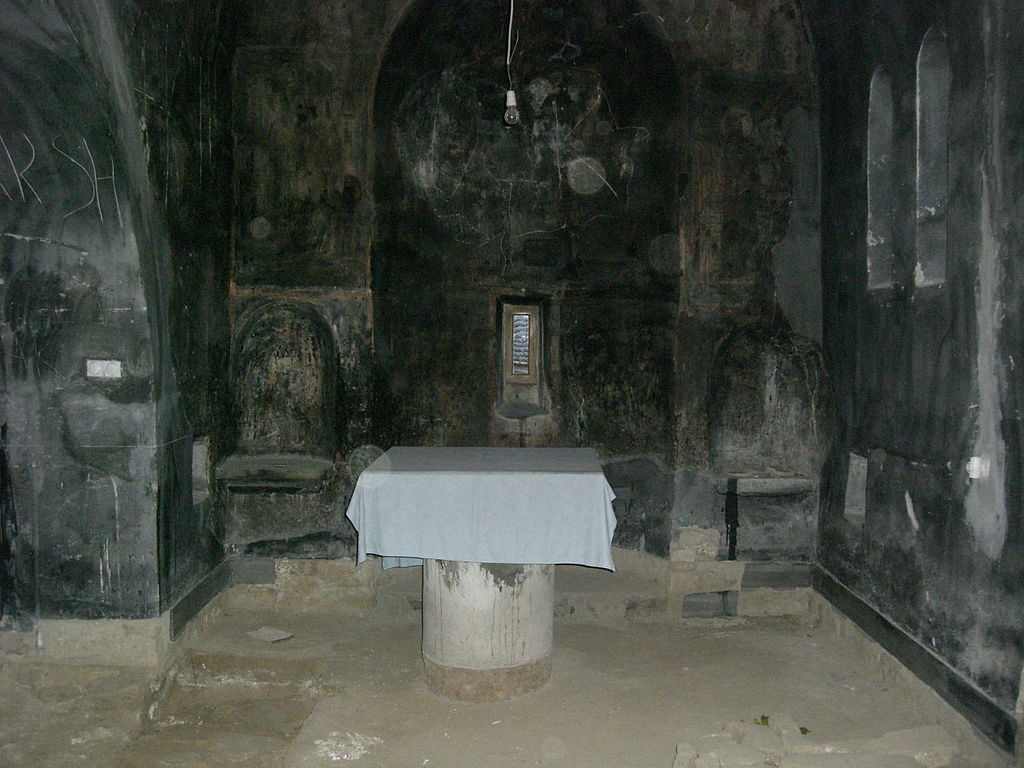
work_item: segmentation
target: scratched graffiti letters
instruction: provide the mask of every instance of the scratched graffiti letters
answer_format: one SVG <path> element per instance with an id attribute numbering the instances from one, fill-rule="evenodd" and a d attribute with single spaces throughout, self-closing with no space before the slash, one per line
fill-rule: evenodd
<path id="1" fill-rule="evenodd" d="M 109 157 L 110 167 L 110 174 L 103 176 L 99 175 L 92 150 L 86 138 L 82 137 L 79 143 L 84 149 L 88 167 L 58 145 L 56 137 L 51 142 L 52 149 L 65 158 L 85 176 L 91 189 L 91 198 L 81 205 L 64 213 L 63 218 L 65 219 L 84 210 L 94 207 L 100 221 L 105 221 L 104 213 L 100 191 L 100 182 L 110 182 L 117 219 L 119 227 L 123 227 L 123 223 L 117 190 L 113 158 Z"/>
<path id="2" fill-rule="evenodd" d="M 14 175 L 21 201 L 28 202 L 25 192 L 26 187 L 35 198 L 37 202 L 42 202 L 34 187 L 25 175 L 34 163 L 36 158 L 35 146 L 23 132 L 21 135 L 24 141 L 28 146 L 30 153 L 29 159 L 25 165 L 19 169 L 15 162 L 5 139 L 0 134 L 0 144 L 12 171 Z M 14 199 L 7 187 L 0 181 L 0 190 L 12 202 Z"/>
<path id="3" fill-rule="evenodd" d="M 92 210 L 102 223 L 114 216 L 119 227 L 124 228 L 113 155 L 108 155 L 105 164 L 109 164 L 109 173 L 97 164 L 96 155 L 87 138 L 81 137 L 72 141 L 58 135 L 49 142 L 56 157 L 53 165 L 56 173 L 66 173 L 70 176 L 84 176 L 87 198 L 61 214 L 62 220 Z M 13 139 L 0 135 L 0 201 L 44 204 L 45 184 L 41 195 L 29 176 L 37 159 L 37 145 L 24 133 Z M 38 183 L 38 172 L 33 172 Z"/>

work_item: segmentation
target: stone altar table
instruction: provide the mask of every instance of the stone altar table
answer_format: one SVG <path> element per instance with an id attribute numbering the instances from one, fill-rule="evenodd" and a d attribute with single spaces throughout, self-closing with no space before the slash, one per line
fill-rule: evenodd
<path id="1" fill-rule="evenodd" d="M 438 693 L 463 699 L 492 701 L 540 688 L 550 675 L 552 640 L 554 564 L 567 563 L 614 569 L 609 548 L 616 523 L 611 504 L 614 495 L 603 474 L 595 452 L 586 448 L 494 448 L 396 447 L 383 454 L 360 474 L 347 514 L 359 533 L 358 558 L 361 563 L 368 553 L 382 556 L 384 567 L 424 563 L 423 636 L 422 650 L 428 685 Z"/>

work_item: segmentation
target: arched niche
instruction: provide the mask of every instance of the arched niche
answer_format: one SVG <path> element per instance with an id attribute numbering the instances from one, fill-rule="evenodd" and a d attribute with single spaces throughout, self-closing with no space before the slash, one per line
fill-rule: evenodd
<path id="1" fill-rule="evenodd" d="M 815 485 L 831 439 L 831 405 L 830 390 L 819 351 L 812 342 L 789 332 L 757 324 L 738 328 L 723 340 L 715 354 L 710 377 L 709 423 L 710 451 L 715 472 L 721 476 L 803 478 Z"/>
<path id="2" fill-rule="evenodd" d="M 823 363 L 816 344 L 783 328 L 754 324 L 737 328 L 724 339 L 715 354 L 709 381 L 709 438 L 713 472 L 717 477 L 719 492 L 724 495 L 724 518 L 730 559 L 778 559 L 805 561 L 814 557 L 818 514 L 818 486 L 821 469 L 832 441 L 833 408 Z"/>
<path id="3" fill-rule="evenodd" d="M 218 477 L 236 490 L 306 490 L 322 482 L 332 467 L 336 443 L 335 411 L 337 382 L 336 347 L 330 327 L 314 306 L 298 301 L 263 301 L 248 308 L 240 318 L 232 347 L 232 386 L 236 417 L 237 445 L 235 454 L 220 464 Z"/>
<path id="4" fill-rule="evenodd" d="M 506 128 L 502 120 L 509 83 L 505 65 L 509 3 L 505 0 L 454 0 L 450 2 L 414 2 L 397 27 L 381 65 L 374 102 L 376 235 L 372 260 L 376 339 L 398 403 L 410 404 L 408 441 L 488 441 L 487 424 L 500 393 L 500 335 L 493 330 L 498 298 L 528 296 L 540 303 L 567 292 L 577 296 L 601 293 L 673 301 L 678 291 L 678 201 L 677 178 L 679 78 L 670 50 L 640 3 L 615 0 L 545 0 L 516 4 L 511 72 L 521 117 L 520 124 Z M 540 326 L 555 332 L 551 317 L 541 317 Z M 675 254 L 665 254 L 665 244 L 675 244 Z"/>

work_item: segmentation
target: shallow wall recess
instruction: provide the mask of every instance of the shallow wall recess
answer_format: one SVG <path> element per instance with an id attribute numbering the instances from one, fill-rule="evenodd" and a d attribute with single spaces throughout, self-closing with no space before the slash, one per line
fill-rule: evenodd
<path id="1" fill-rule="evenodd" d="M 816 536 L 819 474 L 833 434 L 831 393 L 817 347 L 812 341 L 781 329 L 756 325 L 739 328 L 722 342 L 713 361 L 708 409 L 710 424 L 710 454 L 718 493 L 725 496 L 724 516 L 730 558 L 753 559 L 809 560 L 814 554 Z"/>
<path id="2" fill-rule="evenodd" d="M 297 301 L 265 301 L 256 304 L 243 313 L 234 345 L 232 364 L 238 435 L 236 452 L 220 463 L 217 478 L 235 491 L 280 490 L 316 490 L 325 480 L 333 467 L 337 439 L 335 412 L 337 377 L 336 347 L 329 326 L 315 307 Z"/>
<path id="3" fill-rule="evenodd" d="M 544 337 L 544 306 L 541 302 L 516 299 L 500 301 L 499 333 L 501 348 L 501 357 L 498 387 L 500 396 L 496 411 L 498 415 L 506 419 L 523 419 L 549 412 L 549 396 L 547 390 L 547 353 Z"/>

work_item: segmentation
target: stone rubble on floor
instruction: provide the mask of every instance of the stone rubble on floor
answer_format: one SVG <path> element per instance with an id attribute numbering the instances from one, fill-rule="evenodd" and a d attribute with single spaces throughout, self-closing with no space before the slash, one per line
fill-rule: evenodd
<path id="1" fill-rule="evenodd" d="M 956 746 L 952 738 L 939 726 L 926 726 L 890 732 L 879 738 L 834 742 L 818 742 L 810 738 L 788 714 L 777 714 L 760 718 L 751 723 L 741 722 L 724 723 L 720 732 L 701 737 L 692 743 L 678 743 L 673 768 L 760 768 L 767 765 L 782 768 L 945 768 L 950 765 Z"/>

